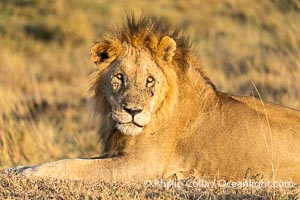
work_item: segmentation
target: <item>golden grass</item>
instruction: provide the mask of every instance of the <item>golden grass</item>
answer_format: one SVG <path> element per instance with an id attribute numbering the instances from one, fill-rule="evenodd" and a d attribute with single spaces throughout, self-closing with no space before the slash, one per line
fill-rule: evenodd
<path id="1" fill-rule="evenodd" d="M 91 181 L 77 180 L 44 179 L 31 177 L 31 178 L 11 174 L 9 175 L 4 175 L 0 174 L 0 199 L 8 199 L 12 198 L 17 199 L 189 199 L 193 200 L 200 199 L 254 199 L 260 200 L 265 199 L 296 199 L 300 192 L 297 187 L 291 186 L 283 188 L 277 187 L 244 187 L 241 185 L 236 185 L 220 180 L 215 180 L 211 181 L 205 180 L 200 180 L 198 184 L 186 181 L 176 182 L 164 182 L 167 180 L 157 180 L 151 184 L 147 183 L 113 183 L 105 181 L 95 182 Z"/>
<path id="2" fill-rule="evenodd" d="M 14 1 L 0 1 L 0 129 L 0 166 L 35 164 L 65 158 L 88 156 L 96 156 L 100 148 L 97 143 L 97 135 L 94 123 L 87 111 L 86 100 L 88 85 L 88 75 L 93 71 L 94 65 L 89 59 L 89 50 L 94 41 L 112 28 L 114 24 L 119 24 L 124 10 L 133 11 L 138 15 L 143 12 L 153 15 L 162 15 L 174 26 L 182 27 L 183 31 L 191 36 L 195 50 L 199 55 L 208 75 L 220 90 L 245 95 L 251 95 L 254 90 L 251 81 L 255 84 L 262 98 L 300 110 L 300 36 L 300 5 L 298 0 L 285 1 L 281 0 L 259 0 L 247 1 L 241 0 L 207 1 L 203 0 L 153 1 L 124 1 L 92 0 L 88 1 L 74 0 L 16 0 Z"/>

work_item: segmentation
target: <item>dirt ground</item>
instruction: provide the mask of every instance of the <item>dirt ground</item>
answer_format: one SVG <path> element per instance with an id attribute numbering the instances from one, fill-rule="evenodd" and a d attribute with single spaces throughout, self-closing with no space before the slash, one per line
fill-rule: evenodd
<path id="1" fill-rule="evenodd" d="M 194 186 L 183 181 L 175 186 L 159 184 L 149 182 L 137 184 L 114 182 L 109 183 L 104 181 L 97 182 L 78 180 L 43 179 L 42 178 L 28 177 L 11 173 L 10 174 L 0 173 L 0 199 L 149 199 L 229 199 L 299 199 L 300 194 L 300 190 L 298 186 L 287 188 L 230 188 L 218 186 L 214 187 Z"/>

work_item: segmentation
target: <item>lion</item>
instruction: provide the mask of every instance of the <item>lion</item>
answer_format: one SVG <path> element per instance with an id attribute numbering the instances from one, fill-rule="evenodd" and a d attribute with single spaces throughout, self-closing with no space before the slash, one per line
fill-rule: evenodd
<path id="1" fill-rule="evenodd" d="M 95 43 L 91 49 L 91 59 L 97 67 L 91 78 L 90 93 L 89 97 L 91 110 L 96 119 L 103 148 L 99 157 L 83 159 L 67 159 L 35 166 L 21 167 L 15 168 L 16 171 L 29 176 L 52 177 L 68 179 L 76 179 L 118 181 L 140 181 L 161 178 L 183 178 L 191 176 L 200 177 L 223 178 L 227 180 L 238 180 L 249 178 L 272 180 L 288 180 L 300 182 L 300 111 L 278 105 L 250 96 L 239 96 L 220 92 L 205 74 L 197 56 L 193 51 L 188 37 L 181 34 L 179 30 L 171 30 L 170 26 L 162 19 L 142 16 L 138 19 L 133 16 L 128 16 L 123 26 Z"/>

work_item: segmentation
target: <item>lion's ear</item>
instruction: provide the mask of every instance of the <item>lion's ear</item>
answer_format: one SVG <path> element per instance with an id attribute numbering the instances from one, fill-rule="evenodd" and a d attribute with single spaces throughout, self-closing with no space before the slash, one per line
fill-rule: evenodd
<path id="1" fill-rule="evenodd" d="M 157 53 L 160 58 L 167 62 L 170 61 L 172 61 L 173 56 L 175 55 L 176 47 L 176 42 L 171 38 L 167 36 L 164 36 L 160 41 L 158 45 L 158 51 Z"/>
<path id="2" fill-rule="evenodd" d="M 91 49 L 91 59 L 96 65 L 100 65 L 99 64 L 107 61 L 110 62 L 115 59 L 118 54 L 120 50 L 119 44 L 118 46 L 116 42 L 115 43 L 105 42 L 101 42 L 94 44 L 94 45 Z"/>

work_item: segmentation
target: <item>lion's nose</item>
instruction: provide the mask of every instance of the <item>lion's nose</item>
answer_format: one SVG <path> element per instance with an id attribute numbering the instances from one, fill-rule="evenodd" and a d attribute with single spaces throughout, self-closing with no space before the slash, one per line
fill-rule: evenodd
<path id="1" fill-rule="evenodd" d="M 134 108 L 129 108 L 124 106 L 123 109 L 128 113 L 133 116 L 135 116 L 137 114 L 142 112 L 143 110 L 144 109 Z"/>

